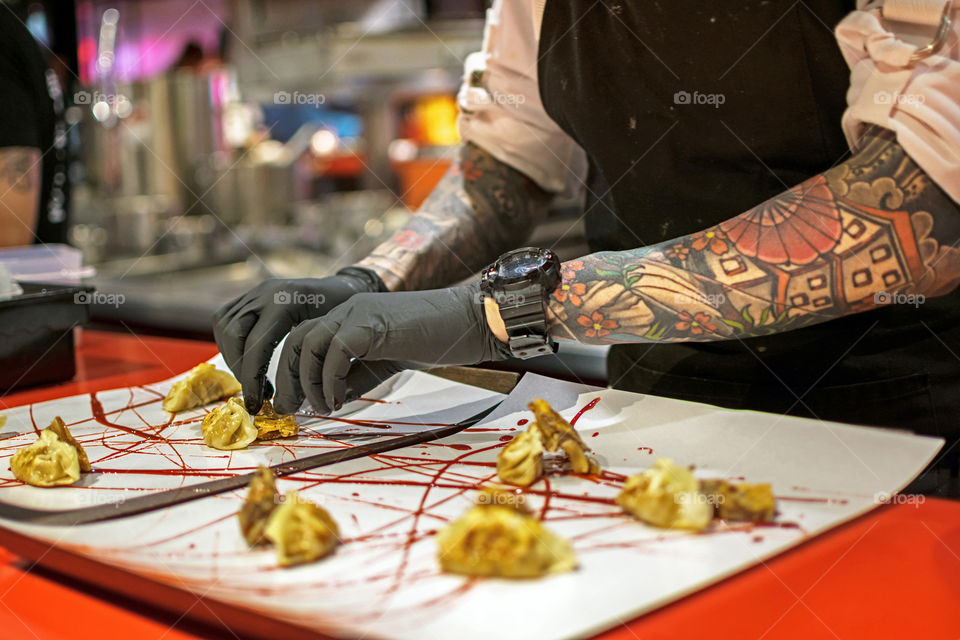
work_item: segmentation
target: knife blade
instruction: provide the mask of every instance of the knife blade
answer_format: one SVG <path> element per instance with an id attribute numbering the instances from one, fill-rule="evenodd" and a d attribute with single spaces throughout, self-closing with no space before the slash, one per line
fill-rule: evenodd
<path id="1" fill-rule="evenodd" d="M 0 502 L 0 518 L 30 524 L 58 526 L 68 526 L 88 524 L 132 516 L 245 487 L 255 473 L 250 473 L 196 484 L 137 497 L 120 502 L 55 511 L 38 509 Z M 470 417 L 455 424 L 436 427 L 393 438 L 322 453 L 275 465 L 269 467 L 277 478 L 315 468 L 398 449 L 431 440 L 445 438 L 460 432 L 478 423 L 501 404 L 502 400 Z"/>

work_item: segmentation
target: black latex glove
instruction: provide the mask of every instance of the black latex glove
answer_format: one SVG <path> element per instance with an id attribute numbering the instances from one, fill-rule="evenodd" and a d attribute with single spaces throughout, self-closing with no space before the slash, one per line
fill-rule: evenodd
<path id="1" fill-rule="evenodd" d="M 491 332 L 486 321 L 478 284 L 438 290 L 391 293 L 358 294 L 323 317 L 305 321 L 292 330 L 284 345 L 277 372 L 277 392 L 274 400 L 277 411 L 289 414 L 297 410 L 305 397 L 317 412 L 326 414 L 359 397 L 402 369 L 446 365 L 472 364 L 508 358 L 509 350 Z"/>
<path id="2" fill-rule="evenodd" d="M 293 327 L 306 320 L 320 317 L 358 293 L 381 291 L 387 290 L 379 277 L 371 271 L 352 267 L 340 271 L 336 275 L 320 279 L 267 279 L 243 295 L 220 308 L 213 316 L 215 341 L 227 364 L 241 383 L 245 405 L 248 412 L 255 415 L 260 409 L 265 398 L 273 394 L 266 379 L 266 372 L 275 347 Z"/>

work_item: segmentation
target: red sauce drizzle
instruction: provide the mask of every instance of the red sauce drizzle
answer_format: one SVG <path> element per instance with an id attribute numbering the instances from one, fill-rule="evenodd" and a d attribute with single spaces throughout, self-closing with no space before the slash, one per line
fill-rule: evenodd
<path id="1" fill-rule="evenodd" d="M 102 404 L 97 397 L 96 392 L 90 394 L 90 400 L 91 410 L 94 420 L 102 425 L 113 428 L 135 435 L 137 435 L 145 439 L 164 441 L 162 437 L 122 425 L 111 422 L 107 420 Z"/>
<path id="2" fill-rule="evenodd" d="M 570 426 L 575 426 L 577 422 L 582 416 L 583 414 L 597 406 L 601 398 L 597 397 L 592 400 L 585 405 L 570 421 Z"/>

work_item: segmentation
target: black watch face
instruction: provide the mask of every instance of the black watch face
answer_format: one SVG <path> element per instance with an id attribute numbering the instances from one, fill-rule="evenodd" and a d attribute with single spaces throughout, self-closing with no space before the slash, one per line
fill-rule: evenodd
<path id="1" fill-rule="evenodd" d="M 529 255 L 519 254 L 505 257 L 499 264 L 499 276 L 507 280 L 521 279 L 538 270 L 543 263 L 543 259 L 536 255 Z"/>

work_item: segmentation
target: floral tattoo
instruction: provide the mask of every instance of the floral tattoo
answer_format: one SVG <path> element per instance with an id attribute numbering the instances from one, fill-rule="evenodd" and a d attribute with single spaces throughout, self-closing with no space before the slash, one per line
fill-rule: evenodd
<path id="1" fill-rule="evenodd" d="M 649 341 L 704 341 L 757 336 L 788 330 L 875 308 L 901 293 L 932 297 L 950 292 L 960 280 L 960 208 L 907 155 L 889 131 L 876 129 L 868 135 L 863 149 L 847 161 L 788 190 L 742 214 L 707 229 L 659 244 L 621 252 L 600 252 L 564 264 L 561 284 L 548 301 L 550 329 L 555 337 L 602 344 Z"/>

